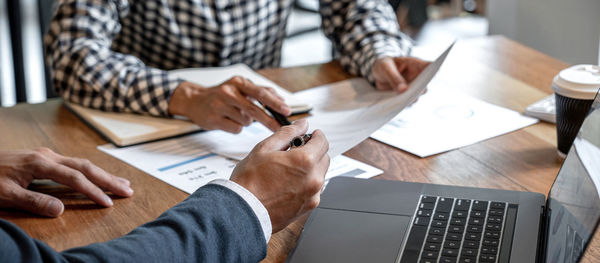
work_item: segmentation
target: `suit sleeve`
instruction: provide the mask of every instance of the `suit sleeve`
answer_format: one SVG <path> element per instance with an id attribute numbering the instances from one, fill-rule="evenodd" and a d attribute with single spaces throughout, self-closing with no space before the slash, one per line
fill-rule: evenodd
<path id="1" fill-rule="evenodd" d="M 407 46 L 403 44 L 402 38 L 395 14 L 387 0 L 320 0 L 320 7 L 319 11 L 322 19 L 322 27 L 325 34 L 331 41 L 343 67 L 352 74 L 358 75 L 366 78 L 373 84 L 374 80 L 371 72 L 374 62 L 380 57 L 394 57 L 406 55 Z"/>
<path id="2" fill-rule="evenodd" d="M 130 6 L 127 0 L 111 0 L 107 1 L 89 0 L 65 0 L 60 1 L 44 41 L 47 63 L 50 67 L 53 86 L 64 99 L 84 106 L 108 111 L 141 113 L 156 116 L 169 116 L 168 109 L 168 102 L 173 91 L 179 85 L 180 80 L 165 71 L 147 66 L 139 59 L 134 56 L 116 52 L 111 49 L 113 39 L 121 30 L 120 20 L 128 14 Z"/>
<path id="3" fill-rule="evenodd" d="M 249 205 L 238 195 L 228 188 L 213 183 L 201 188 L 183 202 L 170 209 L 155 220 L 137 228 L 125 236 L 103 243 L 98 243 L 83 247 L 70 249 L 59 253 L 43 243 L 33 239 L 12 224 L 0 219 L 0 262 L 258 262 L 266 256 L 266 242 L 260 222 Z"/>

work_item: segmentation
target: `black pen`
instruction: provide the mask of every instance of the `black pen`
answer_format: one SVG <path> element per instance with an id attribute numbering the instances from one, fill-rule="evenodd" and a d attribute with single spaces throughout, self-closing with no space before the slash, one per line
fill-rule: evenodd
<path id="1" fill-rule="evenodd" d="M 264 105 L 265 109 L 269 112 L 278 123 L 283 126 L 290 125 L 292 124 L 286 117 L 270 108 L 271 107 Z M 306 135 L 298 136 L 294 137 L 290 142 L 290 148 L 293 148 L 302 146 L 308 142 L 311 138 L 313 134 L 304 134 Z"/>
<path id="2" fill-rule="evenodd" d="M 265 105 L 264 107 L 281 126 L 291 125 L 292 123 L 283 115 L 275 111 L 271 108 L 270 107 Z"/>
<path id="3" fill-rule="evenodd" d="M 293 138 L 290 142 L 290 148 L 292 148 L 299 147 L 304 145 L 311 139 L 312 135 L 312 134 L 308 133 L 310 134 L 305 134 L 301 136 L 297 136 Z"/>

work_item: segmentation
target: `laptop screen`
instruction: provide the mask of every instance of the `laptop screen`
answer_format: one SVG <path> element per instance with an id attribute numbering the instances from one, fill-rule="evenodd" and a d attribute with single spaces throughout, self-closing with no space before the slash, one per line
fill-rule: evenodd
<path id="1" fill-rule="evenodd" d="M 548 206 L 550 210 L 550 219 L 548 227 L 547 239 L 546 262 L 563 262 L 567 263 L 576 262 L 582 255 L 586 245 L 593 235 L 600 216 L 600 96 L 597 95 L 589 114 L 586 118 L 549 193 L 548 200 Z"/>

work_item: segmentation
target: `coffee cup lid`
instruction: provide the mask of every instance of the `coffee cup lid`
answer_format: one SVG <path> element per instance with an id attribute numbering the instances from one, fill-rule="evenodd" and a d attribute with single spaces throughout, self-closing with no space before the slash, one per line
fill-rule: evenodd
<path id="1" fill-rule="evenodd" d="M 598 92 L 600 85 L 600 67 L 596 65 L 587 65 L 576 65 L 563 70 L 556 76 L 554 77 L 554 81 L 552 87 L 555 92 L 563 96 L 577 99 L 588 100 L 593 100 Z"/>

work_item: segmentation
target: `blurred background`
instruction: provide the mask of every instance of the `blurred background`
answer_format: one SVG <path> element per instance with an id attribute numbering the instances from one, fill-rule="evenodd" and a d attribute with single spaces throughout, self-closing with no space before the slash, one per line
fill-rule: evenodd
<path id="1" fill-rule="evenodd" d="M 556 58 L 572 64 L 600 64 L 600 0 L 397 0 L 389 0 L 389 3 L 396 12 L 401 31 L 415 43 L 412 55 L 427 59 L 433 59 L 454 40 L 481 37 L 488 35 L 502 35 Z M 49 83 L 48 72 L 43 61 L 42 37 L 46 30 L 54 9 L 56 0 L 0 0 L 0 106 L 11 106 L 19 102 L 38 103 L 55 96 Z M 318 12 L 318 0 L 296 0 L 287 28 L 287 36 L 283 46 L 282 67 L 289 67 L 326 62 L 332 59 L 331 45 L 320 29 L 320 18 Z"/>

